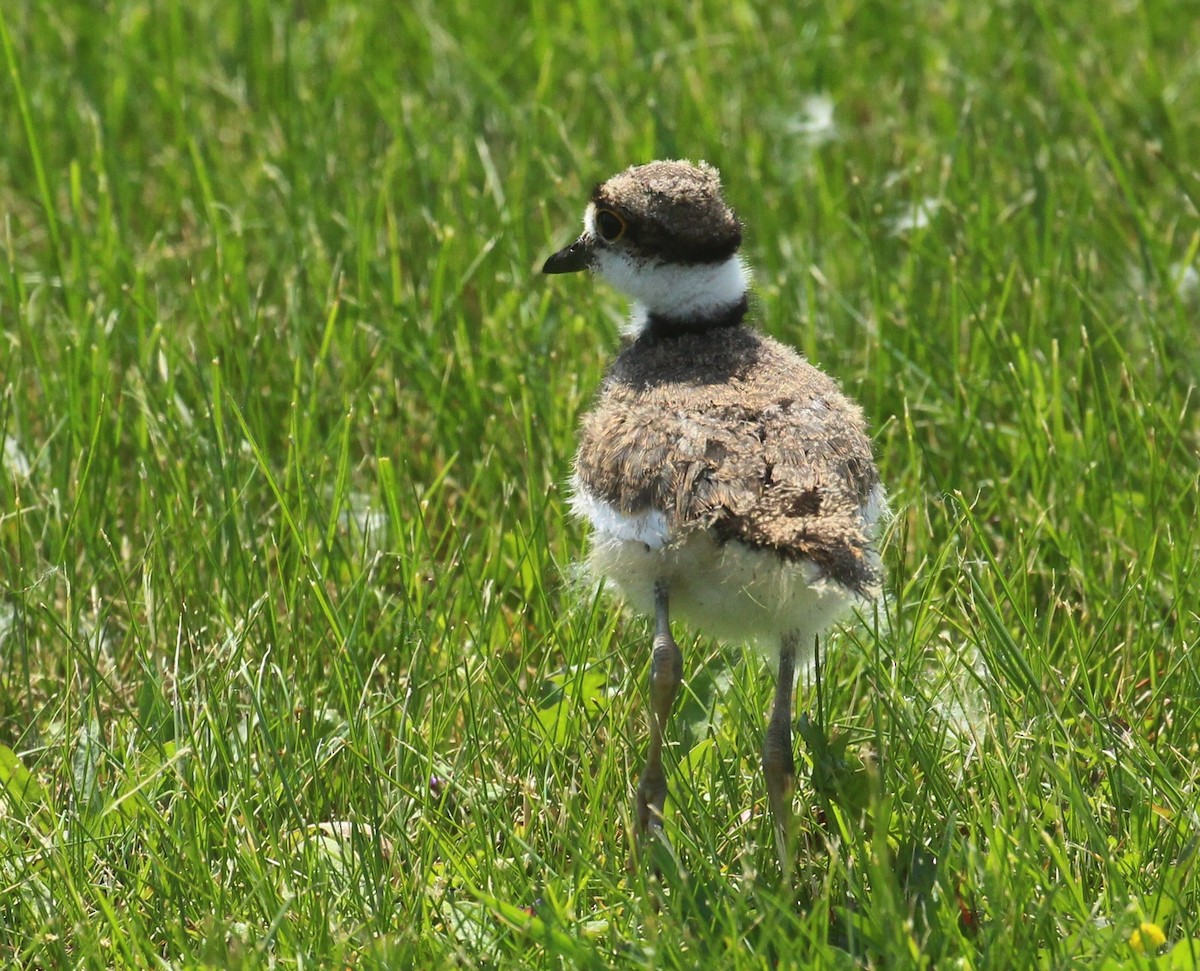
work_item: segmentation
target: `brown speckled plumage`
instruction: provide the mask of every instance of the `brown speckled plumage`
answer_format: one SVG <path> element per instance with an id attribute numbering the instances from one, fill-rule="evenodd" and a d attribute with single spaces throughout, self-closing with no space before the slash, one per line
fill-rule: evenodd
<path id="1" fill-rule="evenodd" d="M 836 383 L 789 348 L 742 325 L 664 341 L 637 340 L 628 346 L 610 368 L 593 409 L 583 418 L 575 469 L 581 485 L 625 515 L 637 515 L 653 508 L 665 513 L 672 536 L 682 539 L 689 531 L 710 529 L 719 539 L 775 551 L 784 559 L 808 558 L 822 573 L 860 596 L 874 596 L 880 581 L 877 557 L 871 557 L 861 511 L 879 480 L 860 409 L 841 392 Z"/>

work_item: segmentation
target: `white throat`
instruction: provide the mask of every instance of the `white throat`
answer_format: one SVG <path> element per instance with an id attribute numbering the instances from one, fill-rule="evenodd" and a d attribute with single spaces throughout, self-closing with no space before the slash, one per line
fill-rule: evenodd
<path id="1" fill-rule="evenodd" d="M 624 329 L 628 336 L 637 337 L 643 332 L 654 315 L 680 320 L 717 316 L 741 303 L 745 297 L 750 283 L 750 270 L 739 255 L 735 254 L 721 262 L 688 265 L 639 259 L 624 251 L 598 244 L 594 264 L 595 272 L 633 300 L 630 317 Z M 585 218 L 585 230 L 594 234 L 593 209 L 590 205 Z"/>
<path id="2" fill-rule="evenodd" d="M 596 269 L 607 281 L 633 299 L 626 334 L 635 337 L 641 334 L 654 314 L 679 320 L 717 316 L 740 303 L 745 297 L 749 283 L 749 270 L 736 254 L 720 264 L 686 265 L 636 261 L 627 254 L 609 251 L 597 254 Z"/>

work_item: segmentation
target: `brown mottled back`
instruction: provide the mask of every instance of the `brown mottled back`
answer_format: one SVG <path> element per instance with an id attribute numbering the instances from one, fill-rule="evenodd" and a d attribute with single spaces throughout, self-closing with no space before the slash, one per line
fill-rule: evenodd
<path id="1" fill-rule="evenodd" d="M 575 471 L 585 488 L 624 514 L 633 516 L 653 508 L 665 513 L 674 542 L 696 529 L 711 529 L 721 541 L 738 540 L 753 547 L 774 550 L 787 559 L 805 558 L 817 564 L 823 575 L 862 595 L 874 595 L 881 581 L 877 559 L 867 555 L 869 541 L 861 512 L 878 477 L 860 408 L 841 393 L 838 385 L 792 350 L 742 325 L 658 342 L 639 340 L 627 347 L 610 368 L 593 409 L 583 418 Z"/>

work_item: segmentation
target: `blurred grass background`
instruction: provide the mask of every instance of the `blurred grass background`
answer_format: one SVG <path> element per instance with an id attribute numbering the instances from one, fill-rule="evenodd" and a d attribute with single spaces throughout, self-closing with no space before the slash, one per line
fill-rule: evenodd
<path id="1" fill-rule="evenodd" d="M 1152 967 L 1198 965 L 1197 789 L 1200 290 L 1200 4 L 1190 0 L 959 3 L 499 4 L 11 2 L 0 11 L 0 374 L 0 958 L 23 967 L 529 967 Z M 587 279 L 544 281 L 536 267 L 574 234 L 590 186 L 626 165 L 658 157 L 704 158 L 721 167 L 756 270 L 759 325 L 807 352 L 865 405 L 895 508 L 885 604 L 828 645 L 800 751 L 805 860 L 794 886 L 779 886 L 756 760 L 772 682 L 756 659 L 702 640 L 684 640 L 688 685 L 671 736 L 668 828 L 679 860 L 667 887 L 627 867 L 632 782 L 643 753 L 647 631 L 577 579 L 583 540 L 563 504 L 575 424 L 616 344 L 622 302 Z"/>

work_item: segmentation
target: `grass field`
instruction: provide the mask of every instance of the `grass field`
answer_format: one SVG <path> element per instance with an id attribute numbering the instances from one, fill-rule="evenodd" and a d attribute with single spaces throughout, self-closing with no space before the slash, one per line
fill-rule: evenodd
<path id="1" fill-rule="evenodd" d="M 1196 0 L 732 3 L 342 3 L 5 2 L 0 9 L 0 437 L 0 964 L 18 967 L 1167 968 L 1200 968 L 1200 398 L 1200 4 Z M 575 425 L 615 347 L 623 303 L 587 279 L 541 278 L 540 261 L 571 238 L 591 185 L 628 164 L 657 157 L 705 158 L 721 167 L 756 270 L 758 323 L 833 372 L 866 408 L 896 512 L 887 548 L 888 590 L 877 612 L 831 637 L 800 695 L 800 867 L 781 886 L 757 759 L 773 681 L 757 658 L 678 630 L 688 679 L 668 740 L 670 855 L 631 866 L 631 794 L 646 742 L 647 623 L 614 610 L 577 572 L 586 542 L 564 503 Z"/>

